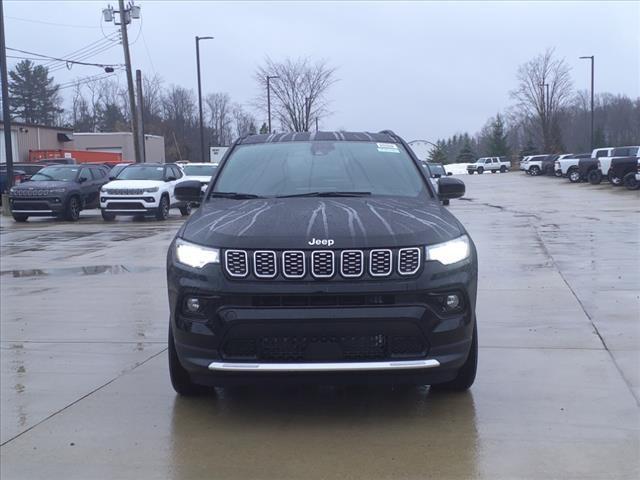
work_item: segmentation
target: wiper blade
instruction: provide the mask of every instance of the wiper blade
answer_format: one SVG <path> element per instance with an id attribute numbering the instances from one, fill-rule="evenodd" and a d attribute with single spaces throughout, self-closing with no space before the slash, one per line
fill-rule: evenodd
<path id="1" fill-rule="evenodd" d="M 352 197 L 367 196 L 371 195 L 371 192 L 361 191 L 326 191 L 322 192 L 311 192 L 296 194 L 282 195 L 275 197 L 278 198 L 308 197 Z"/>
<path id="2" fill-rule="evenodd" d="M 209 197 L 214 198 L 219 198 L 242 199 L 247 199 L 264 198 L 259 195 L 247 193 L 229 192 L 211 192 Z"/>

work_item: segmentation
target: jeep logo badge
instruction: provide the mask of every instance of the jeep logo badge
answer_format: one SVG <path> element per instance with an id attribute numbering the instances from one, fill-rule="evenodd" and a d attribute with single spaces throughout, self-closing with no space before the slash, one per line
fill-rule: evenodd
<path id="1" fill-rule="evenodd" d="M 307 243 L 311 246 L 329 246 L 329 247 L 333 246 L 335 242 L 334 241 L 333 239 L 317 239 L 313 238 Z"/>

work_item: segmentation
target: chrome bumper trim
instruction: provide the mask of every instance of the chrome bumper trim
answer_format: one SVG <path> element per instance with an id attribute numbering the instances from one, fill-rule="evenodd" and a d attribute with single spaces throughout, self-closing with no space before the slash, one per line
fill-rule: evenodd
<path id="1" fill-rule="evenodd" d="M 15 210 L 10 210 L 14 213 L 53 213 L 53 210 L 17 210 L 13 209 Z"/>
<path id="2" fill-rule="evenodd" d="M 345 362 L 325 363 L 319 362 L 297 363 L 241 363 L 211 362 L 208 367 L 209 370 L 217 371 L 262 372 L 308 372 L 341 371 L 364 371 L 417 369 L 432 368 L 440 366 L 440 362 L 435 359 L 428 359 L 426 360 L 396 361 L 370 362 Z"/>

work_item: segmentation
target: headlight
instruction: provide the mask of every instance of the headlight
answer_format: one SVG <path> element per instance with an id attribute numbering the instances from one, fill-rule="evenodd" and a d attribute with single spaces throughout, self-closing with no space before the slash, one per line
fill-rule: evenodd
<path id="1" fill-rule="evenodd" d="M 153 193 L 158 192 L 159 188 L 160 187 L 152 187 L 148 188 L 144 188 L 143 190 L 143 193 Z"/>
<path id="2" fill-rule="evenodd" d="M 194 268 L 201 268 L 209 264 L 215 264 L 220 263 L 220 253 L 219 249 L 205 247 L 187 242 L 181 239 L 177 239 L 175 245 L 175 251 L 178 262 Z"/>
<path id="3" fill-rule="evenodd" d="M 65 188 L 52 188 L 48 190 L 50 194 L 51 193 L 55 194 L 58 193 L 64 193 L 68 190 Z"/>
<path id="4" fill-rule="evenodd" d="M 425 252 L 426 260 L 438 261 L 444 265 L 449 265 L 463 260 L 469 257 L 471 251 L 469 239 L 467 235 L 463 235 L 455 239 L 440 244 L 425 246 Z"/>
<path id="5" fill-rule="evenodd" d="M 103 187 L 101 187 L 100 190 L 101 193 L 105 193 L 107 190 Z"/>

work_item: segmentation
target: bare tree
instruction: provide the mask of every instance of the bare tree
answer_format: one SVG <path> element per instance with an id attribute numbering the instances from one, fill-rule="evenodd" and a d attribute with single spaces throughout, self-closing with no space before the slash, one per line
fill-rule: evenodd
<path id="1" fill-rule="evenodd" d="M 266 81 L 267 76 L 278 76 L 270 82 L 272 105 L 272 114 L 285 130 L 294 131 L 309 131 L 311 126 L 316 120 L 328 115 L 328 102 L 326 97 L 329 89 L 337 80 L 335 76 L 336 69 L 330 66 L 323 60 L 312 63 L 308 58 L 294 60 L 288 59 L 282 62 L 276 62 L 267 57 L 263 65 L 258 68 L 254 77 L 262 89 L 255 106 L 266 112 L 267 108 Z"/>
<path id="2" fill-rule="evenodd" d="M 245 111 L 242 106 L 238 104 L 234 104 L 232 110 L 235 126 L 235 132 L 236 138 L 239 138 L 249 134 L 256 134 L 257 127 L 256 126 L 256 121 L 255 117 L 251 114 Z"/>
<path id="3" fill-rule="evenodd" d="M 207 126 L 210 131 L 210 138 L 213 145 L 224 146 L 229 144 L 233 135 L 232 120 L 232 106 L 229 94 L 225 93 L 210 93 L 205 98 L 205 104 L 208 116 Z"/>
<path id="4" fill-rule="evenodd" d="M 511 96 L 517 101 L 517 105 L 522 116 L 533 119 L 538 127 L 544 149 L 548 152 L 562 151 L 562 144 L 559 114 L 569 103 L 572 98 L 572 84 L 570 76 L 570 69 L 565 60 L 554 58 L 554 49 L 547 49 L 545 52 L 519 67 L 517 75 L 518 87 L 511 92 Z"/>
<path id="5" fill-rule="evenodd" d="M 172 85 L 166 89 L 162 97 L 163 127 L 163 134 L 167 140 L 166 147 L 166 154 L 169 160 L 188 159 L 192 158 L 196 151 L 197 141 L 196 114 L 197 106 L 194 93 L 193 91 L 176 85 Z"/>

